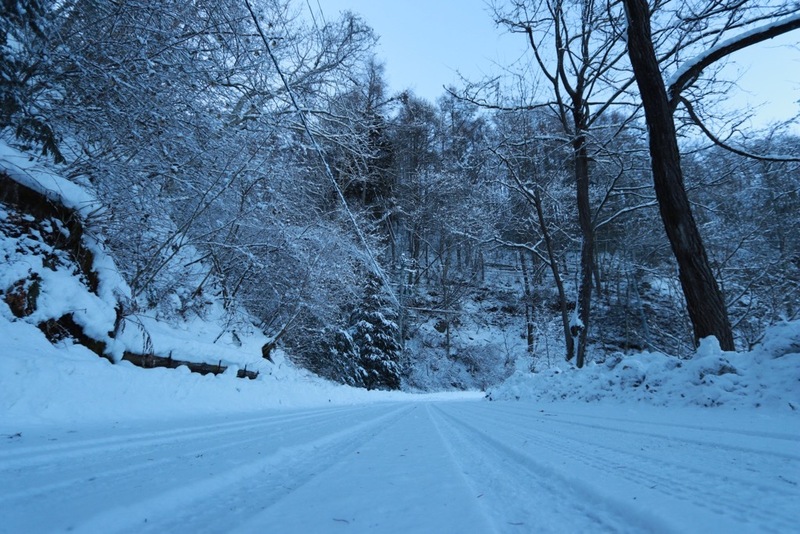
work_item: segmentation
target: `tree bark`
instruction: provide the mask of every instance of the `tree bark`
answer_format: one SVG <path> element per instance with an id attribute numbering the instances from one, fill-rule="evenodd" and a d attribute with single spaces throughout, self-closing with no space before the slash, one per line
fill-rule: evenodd
<path id="1" fill-rule="evenodd" d="M 734 350 L 732 330 L 728 317 L 724 299 L 712 272 L 703 242 L 693 215 L 684 185 L 676 133 L 670 103 L 652 43 L 649 8 L 646 0 L 623 0 L 628 18 L 628 52 L 642 99 L 649 133 L 649 145 L 655 190 L 663 223 L 679 268 L 679 276 L 686 301 L 688 313 L 693 326 L 695 343 L 707 336 L 716 336 L 723 350 Z"/>
<path id="2" fill-rule="evenodd" d="M 559 304 L 565 339 L 565 346 L 566 350 L 565 359 L 568 361 L 574 357 L 574 340 L 570 332 L 570 328 L 566 295 L 563 282 L 559 271 L 558 262 L 555 252 L 551 236 L 546 224 L 540 195 L 537 188 L 532 199 L 536 209 L 538 221 L 547 250 L 550 268 L 556 285 L 559 297 Z"/>
<path id="3" fill-rule="evenodd" d="M 532 295 L 531 289 L 532 281 L 529 276 L 528 270 L 525 258 L 525 252 L 520 249 L 519 254 L 520 263 L 523 276 L 523 286 L 525 313 L 526 325 L 526 330 L 527 352 L 534 353 L 534 337 Z"/>
<path id="4" fill-rule="evenodd" d="M 583 368 L 585 361 L 586 343 L 591 309 L 592 285 L 592 271 L 594 263 L 594 231 L 591 214 L 591 205 L 589 193 L 589 160 L 585 134 L 580 133 L 573 140 L 578 216 L 582 239 L 577 308 L 570 326 L 570 330 L 576 344 L 576 367 Z M 582 127 L 583 117 L 576 114 L 576 123 L 579 133 L 583 131 Z"/>

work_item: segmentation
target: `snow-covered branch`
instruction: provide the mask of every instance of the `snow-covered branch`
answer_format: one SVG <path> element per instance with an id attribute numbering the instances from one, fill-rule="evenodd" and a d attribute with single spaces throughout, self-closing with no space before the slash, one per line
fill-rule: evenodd
<path id="1" fill-rule="evenodd" d="M 721 42 L 702 53 L 687 61 L 679 68 L 667 82 L 668 97 L 673 111 L 677 106 L 682 92 L 693 84 L 703 70 L 714 63 L 738 51 L 748 47 L 800 28 L 800 12 L 791 16 L 763 25 Z"/>

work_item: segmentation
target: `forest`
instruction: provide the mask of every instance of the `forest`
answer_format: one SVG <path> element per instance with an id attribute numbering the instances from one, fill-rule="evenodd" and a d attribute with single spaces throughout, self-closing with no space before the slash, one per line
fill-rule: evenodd
<path id="1" fill-rule="evenodd" d="M 642 350 L 689 358 L 703 337 L 716 336 L 723 350 L 749 350 L 761 340 L 768 326 L 798 318 L 800 303 L 800 116 L 763 129 L 752 128 L 749 109 L 726 115 L 719 104 L 738 88 L 716 76 L 727 59 L 739 51 L 800 27 L 800 9 L 795 2 L 596 0 L 497 0 L 490 7 L 499 32 L 510 32 L 529 44 L 526 64 L 508 65 L 503 76 L 462 81 L 431 103 L 410 91 L 390 92 L 376 49 L 378 36 L 355 12 L 310 17 L 305 3 L 291 0 L 3 0 L 0 22 L 0 141 L 48 165 L 101 201 L 81 222 L 114 260 L 131 293 L 116 295 L 116 329 L 149 315 L 166 322 L 206 316 L 216 304 L 224 309 L 224 331 L 235 340 L 247 324 L 266 334 L 265 359 L 279 346 L 295 364 L 336 382 L 369 389 L 483 389 L 503 381 L 522 365 L 534 372 L 567 362 L 577 367 Z M 12 289 L 0 288 L 7 303 Z"/>

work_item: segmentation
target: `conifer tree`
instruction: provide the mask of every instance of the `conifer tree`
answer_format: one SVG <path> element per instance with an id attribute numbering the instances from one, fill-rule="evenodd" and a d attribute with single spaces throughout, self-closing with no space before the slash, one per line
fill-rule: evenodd
<path id="1" fill-rule="evenodd" d="M 376 276 L 370 275 L 366 279 L 365 295 L 362 304 L 353 314 L 351 320 L 352 341 L 358 350 L 359 373 L 366 389 L 399 389 L 401 372 L 400 359 L 402 348 L 399 342 L 399 330 L 395 321 L 397 315 L 388 298 L 383 292 L 380 282 Z"/>

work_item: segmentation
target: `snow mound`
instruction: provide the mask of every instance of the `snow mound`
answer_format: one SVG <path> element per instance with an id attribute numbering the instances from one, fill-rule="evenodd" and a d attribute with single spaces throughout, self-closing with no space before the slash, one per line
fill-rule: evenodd
<path id="1" fill-rule="evenodd" d="M 619 402 L 633 401 L 662 406 L 724 406 L 732 408 L 765 408 L 793 411 L 800 411 L 800 320 L 779 324 L 768 329 L 762 342 L 751 351 L 739 353 L 722 351 L 715 337 L 703 339 L 692 358 L 684 360 L 657 352 L 644 352 L 632 355 L 614 354 L 601 361 L 590 363 L 580 370 L 566 363 L 535 374 L 518 371 L 505 382 L 487 393 L 489 400 L 530 400 L 554 402 L 578 400 L 588 402 L 608 400 Z"/>
<path id="2" fill-rule="evenodd" d="M 328 382 L 291 365 L 279 350 L 274 356 L 275 364 L 264 362 L 257 380 L 237 379 L 234 369 L 219 375 L 190 373 L 186 367 L 175 369 L 141 369 L 125 361 L 113 365 L 84 347 L 67 341 L 52 345 L 36 327 L 9 316 L 7 308 L 0 307 L 0 410 L 3 415 L 1 427 L 35 423 L 74 422 L 95 422 L 136 419 L 189 417 L 199 414 L 245 413 L 272 409 L 397 400 L 405 394 L 377 394 Z"/>
<path id="3" fill-rule="evenodd" d="M 52 170 L 43 162 L 28 153 L 22 152 L 12 147 L 0 139 L 0 169 L 7 173 L 16 182 L 43 195 L 52 201 L 76 211 L 84 218 L 102 211 L 102 205 L 94 196 L 81 186 L 62 177 Z"/>

